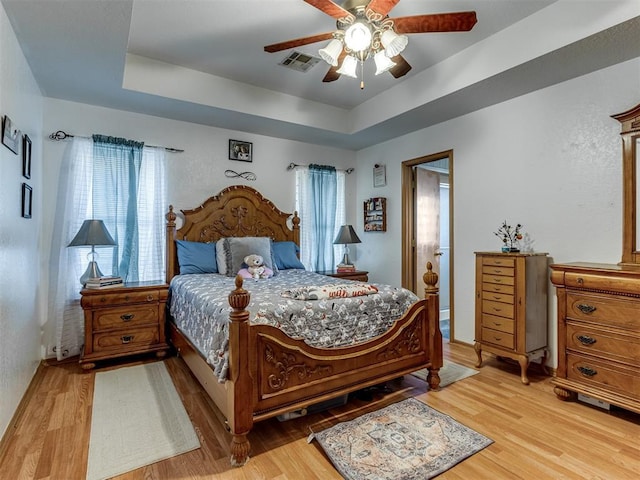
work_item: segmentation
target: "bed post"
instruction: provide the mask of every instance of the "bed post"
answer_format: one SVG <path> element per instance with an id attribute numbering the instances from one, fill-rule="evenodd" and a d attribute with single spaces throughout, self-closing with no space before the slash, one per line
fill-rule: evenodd
<path id="1" fill-rule="evenodd" d="M 166 214 L 165 217 L 167 221 L 166 228 L 166 283 L 169 284 L 171 280 L 176 273 L 175 268 L 176 264 L 174 260 L 176 255 L 175 234 L 176 225 L 175 221 L 177 217 L 173 210 L 173 205 L 169 205 L 169 210 Z"/>
<path id="2" fill-rule="evenodd" d="M 429 321 L 429 345 L 431 365 L 428 369 L 427 382 L 432 390 L 438 389 L 440 383 L 439 370 L 443 364 L 442 336 L 439 324 L 439 288 L 436 286 L 438 282 L 438 274 L 432 271 L 433 266 L 431 262 L 427 262 L 426 266 L 427 270 L 423 276 L 423 280 L 426 285 L 425 290 L 425 298 L 427 301 L 427 314 Z"/>
<path id="3" fill-rule="evenodd" d="M 228 297 L 229 303 L 233 310 L 230 314 L 229 335 L 229 384 L 227 388 L 229 411 L 233 417 L 227 419 L 233 436 L 231 446 L 231 466 L 243 466 L 248 461 L 250 446 L 247 436 L 253 425 L 253 395 L 249 361 L 250 354 L 249 321 L 249 313 L 246 309 L 250 301 L 250 293 L 242 288 L 243 281 L 242 277 L 238 275 L 235 280 L 236 288 Z"/>
<path id="4" fill-rule="evenodd" d="M 292 220 L 293 240 L 295 244 L 299 246 L 300 244 L 300 231 L 299 229 L 300 219 L 297 211 L 294 211 Z"/>

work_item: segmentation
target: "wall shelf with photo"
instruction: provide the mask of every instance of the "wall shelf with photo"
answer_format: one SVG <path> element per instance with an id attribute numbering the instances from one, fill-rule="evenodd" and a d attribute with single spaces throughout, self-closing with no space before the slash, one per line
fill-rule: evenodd
<path id="1" fill-rule="evenodd" d="M 385 232 L 387 228 L 386 219 L 386 197 L 373 197 L 364 201 L 364 228 L 365 232 Z"/>

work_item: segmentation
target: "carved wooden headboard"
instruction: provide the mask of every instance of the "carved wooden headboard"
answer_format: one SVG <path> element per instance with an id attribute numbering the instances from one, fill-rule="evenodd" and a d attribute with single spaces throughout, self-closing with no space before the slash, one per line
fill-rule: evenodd
<path id="1" fill-rule="evenodd" d="M 184 217 L 184 225 L 176 231 L 176 215 L 171 204 L 165 217 L 167 221 L 166 242 L 166 278 L 167 284 L 179 271 L 175 239 L 199 242 L 214 242 L 223 237 L 269 237 L 275 241 L 293 241 L 299 245 L 299 226 L 300 220 L 296 212 L 292 214 L 282 212 L 269 200 L 265 198 L 256 190 L 248 186 L 236 185 L 225 188 L 218 194 L 209 198 L 202 205 L 190 210 L 181 210 Z"/>

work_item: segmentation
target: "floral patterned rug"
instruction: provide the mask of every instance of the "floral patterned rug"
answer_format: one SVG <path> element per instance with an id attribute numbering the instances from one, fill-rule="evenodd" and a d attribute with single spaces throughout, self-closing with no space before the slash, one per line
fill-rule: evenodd
<path id="1" fill-rule="evenodd" d="M 457 422 L 449 416 L 435 410 L 418 400 L 410 398 L 373 412 L 368 413 L 351 421 L 340 423 L 314 435 L 340 474 L 347 480 L 422 480 L 429 479 L 445 471 L 491 444 L 492 440 Z"/>

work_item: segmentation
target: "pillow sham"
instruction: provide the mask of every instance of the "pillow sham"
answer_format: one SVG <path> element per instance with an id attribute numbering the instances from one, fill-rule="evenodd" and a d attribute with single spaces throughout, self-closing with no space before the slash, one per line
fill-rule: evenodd
<path id="1" fill-rule="evenodd" d="M 176 240 L 178 261 L 180 270 L 180 274 L 191 274 L 214 273 L 218 273 L 216 257 L 215 243 L 206 243 L 181 240 Z"/>
<path id="2" fill-rule="evenodd" d="M 299 247 L 292 241 L 282 241 L 278 242 L 272 242 L 272 249 L 277 268 L 282 270 L 287 269 L 305 269 L 305 267 L 298 258 Z"/>
<path id="3" fill-rule="evenodd" d="M 220 273 L 227 276 L 234 277 L 243 266 L 244 259 L 247 255 L 254 254 L 262 256 L 264 261 L 264 265 L 272 270 L 277 276 L 277 267 L 272 256 L 271 241 L 270 237 L 229 237 L 218 240 L 216 247 L 216 255 L 219 274 Z"/>

